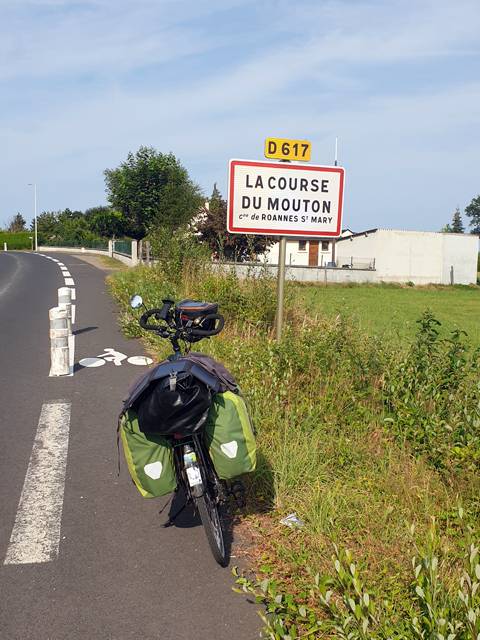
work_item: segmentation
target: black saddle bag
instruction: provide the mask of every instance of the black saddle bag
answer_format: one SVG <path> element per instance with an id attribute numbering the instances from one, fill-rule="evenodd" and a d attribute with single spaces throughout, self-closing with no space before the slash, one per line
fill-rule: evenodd
<path id="1" fill-rule="evenodd" d="M 210 387 L 189 372 L 183 371 L 161 378 L 150 383 L 148 388 L 135 403 L 138 417 L 139 428 L 142 432 L 169 435 L 178 434 L 184 436 L 190 435 L 202 429 L 206 421 L 211 404 L 212 393 Z"/>

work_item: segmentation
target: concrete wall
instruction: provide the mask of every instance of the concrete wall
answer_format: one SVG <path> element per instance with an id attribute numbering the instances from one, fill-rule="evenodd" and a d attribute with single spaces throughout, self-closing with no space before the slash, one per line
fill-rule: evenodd
<path id="1" fill-rule="evenodd" d="M 412 282 L 416 284 L 450 284 L 450 270 L 453 265 L 454 279 L 455 284 L 476 284 L 477 273 L 478 237 L 466 234 L 451 234 L 428 232 L 418 232 L 380 229 L 373 233 L 339 241 L 337 245 L 337 254 L 341 257 L 353 256 L 368 258 L 375 257 L 375 270 L 379 281 L 398 282 Z M 340 258 L 338 264 L 343 263 Z"/>
<path id="2" fill-rule="evenodd" d="M 62 247 L 39 246 L 37 251 L 53 253 L 59 252 L 75 254 L 76 253 L 84 253 L 108 256 L 110 255 L 108 250 L 101 250 L 86 248 Z"/>
<path id="3" fill-rule="evenodd" d="M 307 282 L 331 283 L 340 282 L 376 282 L 377 280 L 375 271 L 371 270 L 351 269 L 336 269 L 316 267 L 300 266 L 286 266 L 286 279 Z M 250 275 L 258 275 L 262 273 L 266 273 L 276 278 L 278 270 L 277 265 L 267 265 L 231 263 L 213 264 L 214 269 L 228 271 L 233 268 L 240 279 Z"/>
<path id="4" fill-rule="evenodd" d="M 136 266 L 139 262 L 137 255 L 137 241 L 133 240 L 132 243 L 132 257 L 113 251 L 113 244 L 111 240 L 109 240 L 109 250 L 100 250 L 87 248 L 71 247 L 59 247 L 39 246 L 37 251 L 48 252 L 59 252 L 75 254 L 86 253 L 112 257 L 129 266 Z"/>
<path id="5" fill-rule="evenodd" d="M 450 282 L 450 276 L 451 266 L 453 266 L 453 279 L 455 284 L 467 284 L 476 283 L 477 279 L 477 262 L 479 246 L 478 239 L 476 235 L 443 234 L 443 253 L 442 278 L 444 282 Z"/>

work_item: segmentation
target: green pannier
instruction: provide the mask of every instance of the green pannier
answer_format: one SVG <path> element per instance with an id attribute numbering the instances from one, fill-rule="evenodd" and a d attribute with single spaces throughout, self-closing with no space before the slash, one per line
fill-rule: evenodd
<path id="1" fill-rule="evenodd" d="M 253 428 L 244 399 L 239 395 L 230 391 L 214 395 L 205 426 L 205 436 L 210 455 L 219 478 L 224 479 L 231 479 L 254 470 L 256 466 L 256 446 Z"/>
<path id="2" fill-rule="evenodd" d="M 158 435 L 149 434 L 147 435 L 140 431 L 137 416 L 133 410 L 129 409 L 122 418 L 119 427 L 126 461 L 131 476 L 140 493 L 146 498 L 158 497 L 170 493 L 175 490 L 177 483 L 173 458 L 173 448 L 168 439 Z"/>

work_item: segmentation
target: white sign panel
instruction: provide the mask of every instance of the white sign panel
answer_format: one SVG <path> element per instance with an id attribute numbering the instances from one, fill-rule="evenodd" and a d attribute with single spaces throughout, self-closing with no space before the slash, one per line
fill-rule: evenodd
<path id="1" fill-rule="evenodd" d="M 341 167 L 332 167 L 243 160 L 230 160 L 227 225 L 229 232 L 266 235 L 340 237 L 341 231 L 345 170 Z"/>

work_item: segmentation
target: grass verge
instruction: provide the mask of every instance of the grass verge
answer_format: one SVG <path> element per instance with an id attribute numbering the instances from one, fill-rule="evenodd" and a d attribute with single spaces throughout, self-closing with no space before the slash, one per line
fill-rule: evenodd
<path id="1" fill-rule="evenodd" d="M 158 268 L 129 270 L 110 277 L 111 292 L 123 307 L 122 323 L 127 335 L 139 335 L 138 323 L 127 306 L 129 296 L 139 292 L 148 304 L 156 305 L 163 296 L 215 299 L 227 316 L 227 329 L 216 339 L 202 343 L 202 349 L 223 362 L 234 372 L 249 402 L 258 431 L 259 466 L 249 483 L 249 512 L 243 523 L 253 541 L 248 553 L 255 578 L 239 577 L 241 587 L 256 596 L 266 609 L 264 638 L 322 637 L 369 638 L 441 638 L 470 638 L 465 626 L 469 613 L 462 614 L 458 591 L 468 587 L 464 561 L 466 538 L 479 539 L 479 411 L 477 354 L 462 334 L 445 331 L 431 314 L 423 314 L 413 339 L 378 339 L 341 314 L 311 317 L 306 306 L 298 301 L 298 291 L 291 288 L 288 304 L 289 325 L 281 345 L 272 340 L 270 328 L 275 308 L 274 283 L 266 277 L 252 278 L 239 282 L 233 274 L 215 275 L 202 266 L 189 264 L 174 282 Z M 304 525 L 293 529 L 280 523 L 281 518 L 294 511 Z M 454 625 L 460 619 L 457 635 L 450 636 L 438 621 Z M 150 337 L 150 347 L 163 357 L 166 347 Z M 467 575 L 480 581 L 480 570 L 474 560 Z M 388 315 L 388 302 L 380 304 L 377 298 L 377 313 Z M 417 576 L 412 571 L 412 556 L 421 564 Z M 369 610 L 370 602 L 377 602 L 375 612 Z M 469 607 L 477 607 L 471 595 Z"/>

